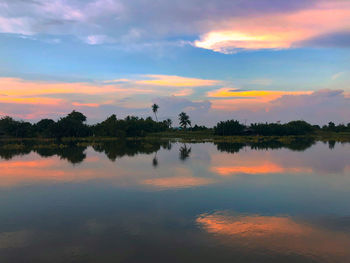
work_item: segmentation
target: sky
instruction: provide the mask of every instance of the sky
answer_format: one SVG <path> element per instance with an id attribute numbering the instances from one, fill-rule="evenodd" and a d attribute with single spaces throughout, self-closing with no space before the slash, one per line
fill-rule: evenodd
<path id="1" fill-rule="evenodd" d="M 350 0 L 215 0 L 38 0 L 0 0 L 0 116 L 10 115 L 15 118 L 34 122 L 42 118 L 57 119 L 73 110 L 78 110 L 86 115 L 90 123 L 100 121 L 115 113 L 120 119 L 130 114 L 144 117 L 152 115 L 151 106 L 154 102 L 160 106 L 158 116 L 160 120 L 171 118 L 177 125 L 177 115 L 182 111 L 188 112 L 193 124 L 213 126 L 220 120 L 235 119 L 245 123 L 305 120 L 315 124 L 325 124 L 331 121 L 338 123 L 350 123 Z"/>

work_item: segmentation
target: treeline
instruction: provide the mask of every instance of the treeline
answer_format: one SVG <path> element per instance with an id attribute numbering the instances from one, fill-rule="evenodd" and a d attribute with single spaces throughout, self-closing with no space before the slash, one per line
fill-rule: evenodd
<path id="1" fill-rule="evenodd" d="M 20 138 L 32 138 L 37 137 L 52 138 L 75 137 L 87 137 L 91 136 L 104 137 L 140 137 L 144 136 L 148 133 L 159 132 L 167 130 L 171 124 L 168 120 L 160 122 L 156 122 L 150 117 L 144 119 L 133 116 L 129 116 L 124 119 L 117 119 L 116 115 L 112 115 L 103 122 L 93 125 L 86 124 L 86 116 L 79 112 L 74 111 L 57 121 L 50 119 L 44 119 L 34 124 L 22 121 L 17 121 L 12 118 L 7 116 L 0 119 L 0 135 L 2 136 Z"/>
<path id="2" fill-rule="evenodd" d="M 304 121 L 300 120 L 296 121 L 292 121 L 285 124 L 277 123 L 255 123 L 248 126 L 245 125 L 236 120 L 220 121 L 214 128 L 214 134 L 222 136 L 239 135 L 251 135 L 274 136 L 303 135 L 310 134 L 314 133 L 318 131 L 331 132 L 350 132 L 350 123 L 346 125 L 342 124 L 336 125 L 332 122 L 328 122 L 330 123 L 321 127 L 318 125 L 312 125 Z"/>
<path id="3" fill-rule="evenodd" d="M 255 123 L 248 126 L 243 124 L 236 120 L 221 121 L 212 129 L 204 126 L 192 125 L 188 115 L 183 112 L 179 114 L 179 121 L 181 128 L 171 128 L 172 122 L 170 119 L 162 121 L 154 121 L 151 117 L 145 118 L 141 118 L 133 116 L 129 116 L 123 119 L 119 119 L 114 115 L 99 123 L 92 125 L 87 124 L 85 115 L 77 111 L 73 111 L 66 116 L 61 118 L 57 121 L 50 119 L 44 119 L 34 124 L 28 122 L 15 120 L 7 116 L 0 119 L 0 136 L 4 137 L 25 138 L 33 138 L 37 137 L 46 138 L 85 137 L 143 137 L 150 133 L 163 132 L 169 130 L 176 131 L 180 129 L 186 131 L 207 131 L 209 136 L 212 132 L 216 135 L 222 136 L 239 135 L 283 136 L 292 135 L 304 135 L 314 133 L 318 131 L 331 132 L 350 132 L 350 123 L 346 125 L 342 124 L 336 125 L 332 122 L 322 127 L 316 125 L 312 125 L 304 121 L 292 121 L 285 124 L 277 123 Z M 153 111 L 156 114 L 158 108 L 153 106 Z"/>

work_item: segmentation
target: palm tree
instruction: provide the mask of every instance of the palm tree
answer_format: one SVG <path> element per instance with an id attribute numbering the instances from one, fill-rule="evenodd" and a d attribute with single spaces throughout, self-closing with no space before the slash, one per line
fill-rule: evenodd
<path id="1" fill-rule="evenodd" d="M 172 124 L 172 120 L 168 118 L 169 119 L 167 119 L 164 121 L 168 127 L 169 128 L 171 128 Z"/>
<path id="2" fill-rule="evenodd" d="M 191 122 L 188 115 L 184 112 L 181 112 L 179 115 L 180 126 L 185 129 L 187 128 L 187 125 L 191 126 Z"/>
<path id="3" fill-rule="evenodd" d="M 160 107 L 156 104 L 153 104 L 152 106 L 152 110 L 155 115 L 155 116 L 158 123 L 157 115 L 158 114 L 156 114 L 159 108 Z"/>

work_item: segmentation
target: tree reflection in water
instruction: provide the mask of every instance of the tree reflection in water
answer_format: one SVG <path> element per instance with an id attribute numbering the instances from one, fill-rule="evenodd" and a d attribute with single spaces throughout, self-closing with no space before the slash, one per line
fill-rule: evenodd
<path id="1" fill-rule="evenodd" d="M 159 166 L 157 154 L 162 149 L 171 151 L 173 142 L 170 140 L 163 141 L 155 140 L 142 140 L 138 139 L 130 140 L 104 140 L 88 141 L 73 139 L 74 140 L 50 141 L 27 140 L 5 141 L 0 141 L 0 158 L 7 160 L 19 155 L 27 155 L 34 151 L 43 157 L 57 156 L 73 164 L 78 164 L 84 161 L 86 157 L 85 151 L 88 147 L 92 147 L 94 151 L 105 154 L 111 161 L 116 161 L 116 159 L 126 156 L 134 156 L 138 154 L 155 154 L 152 160 L 152 165 L 155 167 Z M 259 141 L 247 143 L 223 142 L 214 142 L 218 150 L 222 152 L 232 153 L 237 153 L 246 147 L 256 150 L 262 150 L 286 148 L 292 151 L 304 151 L 314 145 L 317 142 L 312 138 L 296 138 L 287 140 L 284 142 L 272 139 L 268 141 Z M 183 143 L 179 150 L 179 160 L 184 162 L 189 158 L 192 150 L 186 143 Z M 330 149 L 334 148 L 336 141 L 328 141 Z"/>
<path id="2" fill-rule="evenodd" d="M 182 161 L 186 161 L 186 158 L 187 160 L 190 156 L 191 151 L 191 147 L 187 147 L 187 146 L 185 143 L 184 145 L 180 147 L 179 154 L 179 159 Z"/>

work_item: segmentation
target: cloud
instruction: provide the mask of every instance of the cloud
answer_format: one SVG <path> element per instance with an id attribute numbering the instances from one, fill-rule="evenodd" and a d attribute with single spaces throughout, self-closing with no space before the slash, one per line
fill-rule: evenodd
<path id="1" fill-rule="evenodd" d="M 0 15 L 0 32 L 5 33 L 12 33 L 26 35 L 32 35 L 33 33 L 29 27 L 28 28 L 28 24 L 30 24 L 30 19 L 22 18 L 9 18 L 1 17 Z"/>
<path id="2" fill-rule="evenodd" d="M 350 100 L 346 93 L 342 90 L 320 90 L 312 92 L 302 92 L 293 94 L 293 92 L 284 94 L 280 93 L 278 97 L 263 97 L 259 98 L 217 99 L 211 100 L 212 108 L 221 111 L 225 115 L 229 110 L 234 117 L 241 120 L 247 120 L 251 122 L 262 122 L 269 121 L 274 122 L 280 120 L 284 122 L 301 119 L 314 123 L 323 124 L 333 121 L 341 123 L 345 123 L 349 122 L 350 106 Z"/>
<path id="3" fill-rule="evenodd" d="M 74 109 L 79 110 L 87 114 L 90 122 L 100 121 L 109 115 L 117 113 L 120 118 L 132 114 L 144 117 L 151 115 L 150 105 L 155 102 L 160 106 L 159 115 L 160 119 L 171 118 L 176 126 L 178 119 L 178 114 L 183 111 L 188 113 L 194 124 L 214 126 L 218 121 L 229 119 L 236 119 L 249 122 L 284 121 L 303 119 L 313 123 L 324 124 L 330 121 L 348 123 L 350 114 L 350 93 L 343 90 L 295 91 L 283 91 L 261 90 L 219 87 L 227 83 L 220 81 L 162 75 L 138 75 L 131 78 L 124 78 L 106 81 L 84 82 L 51 82 L 27 80 L 12 78 L 0 78 L 1 91 L 0 96 L 1 115 L 9 115 L 14 117 L 35 120 L 48 117 L 56 118 L 65 114 Z M 206 92 L 204 92 L 212 87 L 217 89 Z"/>
<path id="4" fill-rule="evenodd" d="M 243 49 L 253 50 L 262 49 L 282 49 L 300 46 L 307 43 L 314 45 L 320 41 L 316 41 L 318 37 L 335 32 L 347 31 L 349 27 L 350 7 L 350 2 L 340 0 L 332 1 L 325 1 L 323 0 L 311 7 L 286 13 L 262 14 L 244 17 L 234 17 L 226 21 L 218 21 L 216 28 L 209 31 L 202 35 L 199 40 L 195 41 L 194 45 L 198 47 L 224 53 L 231 53 Z M 339 44 L 344 46 L 344 41 L 349 42 L 348 33 L 346 37 L 338 38 Z M 306 42 L 310 39 L 314 39 L 314 41 Z"/>
<path id="5" fill-rule="evenodd" d="M 164 97 L 158 97 L 152 101 L 160 106 L 159 116 L 164 119 L 168 118 L 173 119 L 174 125 L 178 125 L 178 114 L 183 111 L 187 113 L 190 117 L 190 119 L 196 123 L 203 124 L 205 119 L 205 115 L 210 111 L 211 107 L 211 103 L 207 100 L 199 101 L 192 101 L 186 98 L 173 96 L 168 96 Z"/>
<path id="6" fill-rule="evenodd" d="M 194 78 L 190 78 L 177 76 L 157 75 L 145 75 L 146 78 L 149 78 L 149 80 L 143 80 L 135 81 L 136 84 L 147 85 L 160 86 L 181 87 L 192 87 L 209 86 L 213 86 L 219 84 L 219 81 L 215 80 L 209 80 Z"/>
<path id="7" fill-rule="evenodd" d="M 342 90 L 297 91 L 255 91 L 257 90 L 228 92 L 228 88 L 224 88 L 225 93 L 214 91 L 212 95 L 216 95 L 219 97 L 208 97 L 207 100 L 200 100 L 194 101 L 181 97 L 162 97 L 152 100 L 160 106 L 160 116 L 164 118 L 172 118 L 177 126 L 177 116 L 179 112 L 184 111 L 188 113 L 193 123 L 213 126 L 219 121 L 229 119 L 236 119 L 242 122 L 246 122 L 250 123 L 257 122 L 273 122 L 280 121 L 285 122 L 302 119 L 311 123 L 324 125 L 330 121 L 338 123 L 348 123 L 350 114 L 350 97 Z"/>
<path id="8" fill-rule="evenodd" d="M 82 107 L 92 107 L 96 108 L 94 107 L 99 107 L 100 105 L 96 103 L 85 103 L 73 102 L 72 104 L 73 106 Z"/>
<path id="9" fill-rule="evenodd" d="M 180 97 L 192 95 L 194 91 L 192 90 L 194 89 L 182 89 L 184 90 L 177 91 L 171 94 L 173 96 L 178 96 Z"/>
<path id="10" fill-rule="evenodd" d="M 350 33 L 348 29 L 346 31 L 342 32 L 333 32 L 320 35 L 302 42 L 297 45 L 299 46 L 314 47 L 327 48 L 336 47 L 345 48 L 349 48 L 350 46 Z"/>
<path id="11" fill-rule="evenodd" d="M 332 80 L 336 80 L 340 78 L 345 74 L 347 73 L 345 72 L 339 72 L 337 73 L 332 75 L 331 78 Z"/>
<path id="12" fill-rule="evenodd" d="M 109 41 L 108 37 L 105 35 L 90 35 L 86 37 L 85 42 L 88 44 L 93 45 L 97 45 L 105 43 Z"/>
<path id="13" fill-rule="evenodd" d="M 216 84 L 218 81 L 162 75 L 139 75 L 132 79 L 125 78 L 106 81 L 86 82 L 54 82 L 36 81 L 11 78 L 0 78 L 1 93 L 0 96 L 1 114 L 13 116 L 17 118 L 32 119 L 36 120 L 40 118 L 47 117 L 56 118 L 60 115 L 65 114 L 74 109 L 89 113 L 88 116 L 98 120 L 104 119 L 109 114 L 119 113 L 121 117 L 130 114 L 135 114 L 143 116 L 148 116 L 152 99 L 160 96 L 164 97 L 159 102 L 164 111 L 162 112 L 171 115 L 178 114 L 178 111 L 187 110 L 191 112 L 196 112 L 196 109 L 203 110 L 204 105 L 207 111 L 210 107 L 209 103 L 198 103 L 183 99 L 177 98 L 190 95 L 195 91 L 192 89 Z M 164 99 L 171 94 L 173 95 L 170 100 Z"/>
<path id="14" fill-rule="evenodd" d="M 228 98 L 226 97 L 235 98 L 245 98 L 250 99 L 248 98 L 254 99 L 258 98 L 262 101 L 269 101 L 275 99 L 284 95 L 292 95 L 309 94 L 313 92 L 307 91 L 282 91 L 260 90 L 245 90 L 239 89 L 225 88 L 221 88 L 221 89 L 210 91 L 207 94 L 208 97 L 221 98 Z"/>
<path id="15" fill-rule="evenodd" d="M 130 95 L 139 95 L 156 94 L 165 95 L 171 93 L 181 96 L 191 94 L 192 90 L 188 89 L 179 89 L 179 88 L 207 86 L 215 85 L 219 81 L 193 78 L 188 78 L 176 76 L 158 75 L 141 75 L 144 79 L 120 79 L 108 81 L 96 82 L 56 82 L 34 81 L 30 81 L 14 78 L 0 78 L 1 91 L 0 98 L 0 102 L 17 103 L 37 103 L 42 104 L 59 102 L 58 96 L 61 98 L 73 98 L 75 94 L 94 96 L 101 96 L 105 99 L 115 96 L 121 98 L 130 97 Z"/>
<path id="16" fill-rule="evenodd" d="M 175 1 L 165 0 L 160 2 L 155 0 L 146 1 L 142 0 L 74 0 L 70 1 L 60 0 L 41 0 L 31 1 L 3 0 L 0 9 L 0 32 L 28 35 L 50 35 L 56 38 L 60 35 L 72 35 L 88 44 L 96 45 L 101 44 L 119 44 L 125 47 L 152 45 L 152 43 L 162 43 L 175 42 L 188 43 L 184 40 L 199 38 L 194 44 L 195 46 L 226 53 L 236 49 L 287 48 L 300 41 L 326 33 L 341 31 L 348 26 L 349 6 L 346 1 L 314 0 L 305 1 L 301 0 L 288 1 L 270 0 L 255 0 L 237 1 L 217 0 L 214 5 L 211 0 L 181 0 Z"/>

